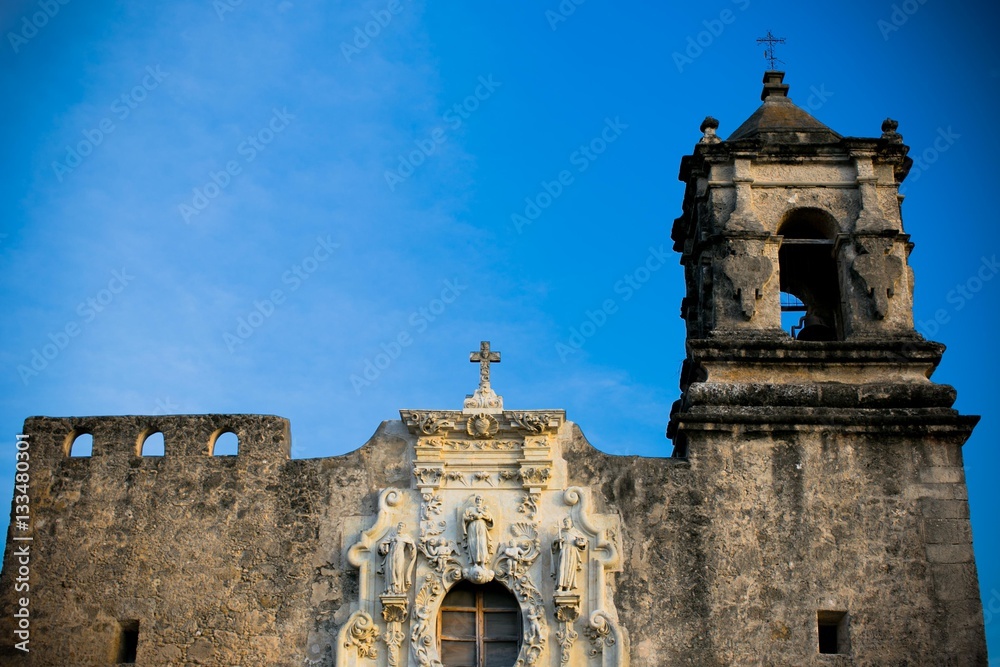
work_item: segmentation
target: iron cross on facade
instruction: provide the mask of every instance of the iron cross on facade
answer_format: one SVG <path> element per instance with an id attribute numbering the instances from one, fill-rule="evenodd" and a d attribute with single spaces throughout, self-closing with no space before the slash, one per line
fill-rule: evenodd
<path id="1" fill-rule="evenodd" d="M 500 353 L 490 351 L 490 341 L 482 341 L 481 346 L 479 351 L 470 353 L 470 362 L 478 362 L 480 365 L 480 388 L 490 388 L 490 363 L 499 363 L 501 360 Z"/>
<path id="2" fill-rule="evenodd" d="M 764 38 L 760 38 L 756 40 L 758 44 L 766 43 L 764 55 L 769 62 L 770 71 L 775 69 L 775 63 L 781 63 L 782 61 L 776 58 L 774 54 L 774 44 L 785 44 L 785 38 L 778 38 L 774 37 L 770 30 Z"/>

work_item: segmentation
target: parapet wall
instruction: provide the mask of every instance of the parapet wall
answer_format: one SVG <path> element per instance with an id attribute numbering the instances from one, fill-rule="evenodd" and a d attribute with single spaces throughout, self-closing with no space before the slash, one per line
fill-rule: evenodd
<path id="1" fill-rule="evenodd" d="M 183 664 L 266 664 L 247 659 L 255 653 L 274 656 L 282 636 L 291 636 L 307 611 L 309 556 L 315 521 L 303 518 L 302 497 L 317 493 L 316 479 L 302 472 L 310 463 L 290 460 L 290 422 L 274 415 L 217 415 L 30 418 L 25 422 L 29 459 L 29 531 L 18 531 L 13 510 L 0 586 L 0 664 L 51 665 L 112 665 L 122 661 L 123 642 L 132 623 L 138 628 L 140 664 L 174 665 Z M 12 650 L 12 622 L 21 597 L 30 599 L 30 654 Z M 225 431 L 234 433 L 240 442 L 237 455 L 211 456 L 215 440 Z M 14 551 L 27 547 L 30 570 L 27 590 L 14 589 L 19 566 Z M 141 456 L 143 440 L 153 432 L 164 434 L 162 456 Z M 93 436 L 90 456 L 71 455 L 72 444 L 80 434 Z M 356 456 L 338 457 L 330 466 L 358 467 Z"/>
<path id="2" fill-rule="evenodd" d="M 69 417 L 70 418 L 32 417 L 25 421 L 24 433 L 30 434 L 32 458 L 51 460 L 70 456 L 72 443 L 78 435 L 89 434 L 94 438 L 91 458 L 125 458 L 141 456 L 143 442 L 151 434 L 159 432 L 164 436 L 164 457 L 187 456 L 211 456 L 215 441 L 222 433 L 233 432 L 239 440 L 238 458 L 250 459 L 276 457 L 288 459 L 290 455 L 290 426 L 287 419 L 269 415 L 225 414 L 204 415 Z"/>

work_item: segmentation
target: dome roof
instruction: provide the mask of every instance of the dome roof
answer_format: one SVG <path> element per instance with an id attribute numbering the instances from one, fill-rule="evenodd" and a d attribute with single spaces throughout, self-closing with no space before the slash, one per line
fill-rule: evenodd
<path id="1" fill-rule="evenodd" d="M 761 97 L 763 104 L 742 124 L 730 135 L 727 141 L 734 141 L 746 139 L 760 139 L 767 143 L 837 143 L 842 137 L 796 105 L 787 97 L 788 85 L 783 83 L 784 72 L 769 70 L 764 75 L 764 87 Z"/>

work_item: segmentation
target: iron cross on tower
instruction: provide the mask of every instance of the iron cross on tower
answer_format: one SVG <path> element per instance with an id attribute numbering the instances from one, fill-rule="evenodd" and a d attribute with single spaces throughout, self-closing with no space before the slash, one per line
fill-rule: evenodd
<path id="1" fill-rule="evenodd" d="M 478 362 L 480 365 L 480 388 L 490 388 L 490 363 L 499 363 L 501 360 L 500 353 L 490 351 L 490 341 L 482 341 L 481 346 L 479 351 L 470 353 L 470 362 Z"/>
<path id="2" fill-rule="evenodd" d="M 764 56 L 769 62 L 769 70 L 775 70 L 775 63 L 783 63 L 783 61 L 777 59 L 774 53 L 774 44 L 785 44 L 785 38 L 775 38 L 769 29 L 765 38 L 760 38 L 756 40 L 758 44 L 766 43 L 767 45 L 764 52 Z"/>

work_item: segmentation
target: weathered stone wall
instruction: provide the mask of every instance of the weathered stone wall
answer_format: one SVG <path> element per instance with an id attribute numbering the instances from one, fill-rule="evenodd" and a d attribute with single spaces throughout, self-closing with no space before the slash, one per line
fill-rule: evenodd
<path id="1" fill-rule="evenodd" d="M 189 417 L 129 417 L 78 419 L 31 418 L 24 426 L 31 443 L 31 505 L 34 529 L 31 565 L 31 651 L 26 661 L 13 650 L 5 660 L 10 664 L 55 665 L 113 665 L 120 635 L 119 620 L 139 620 L 139 665 L 302 665 L 308 627 L 316 612 L 310 604 L 320 531 L 329 529 L 328 512 L 358 513 L 374 487 L 388 484 L 386 467 L 365 465 L 373 447 L 334 459 L 290 460 L 288 422 L 271 416 L 215 415 Z M 10 532 L 2 581 L 4 646 L 11 645 L 11 615 L 14 604 L 12 542 Z M 209 441 L 218 430 L 233 430 L 240 440 L 239 456 L 208 456 Z M 137 439 L 150 428 L 164 432 L 165 456 L 137 457 Z M 65 457 L 67 440 L 78 431 L 92 432 L 94 441 L 92 457 Z"/>
<path id="2" fill-rule="evenodd" d="M 621 514 L 624 569 L 610 580 L 622 626 L 630 634 L 632 665 L 985 665 L 986 659 L 961 463 L 961 437 L 900 431 L 894 437 L 818 427 L 787 431 L 761 427 L 688 428 L 688 460 L 607 456 L 593 449 L 573 424 L 559 429 L 570 484 L 592 488 L 597 511 Z M 216 415 L 192 417 L 32 418 L 24 426 L 31 438 L 33 531 L 31 654 L 7 653 L 3 665 L 113 665 L 122 620 L 139 620 L 138 665 L 333 665 L 334 648 L 329 640 L 346 620 L 358 593 L 357 571 L 342 561 L 345 532 L 357 530 L 358 516 L 375 514 L 379 490 L 411 486 L 413 438 L 400 422 L 385 422 L 365 447 L 343 457 L 289 460 L 288 423 L 278 417 Z M 817 654 L 817 610 L 848 610 L 852 658 Z M 10 645 L 15 569 L 10 533 L 0 586 L 0 636 Z M 238 457 L 209 457 L 209 441 L 222 429 L 232 429 L 241 438 Z M 150 427 L 165 433 L 165 457 L 137 457 L 137 441 Z M 65 457 L 67 439 L 82 429 L 94 434 L 93 457 Z"/>
<path id="3" fill-rule="evenodd" d="M 823 430 L 779 436 L 723 430 L 706 432 L 689 442 L 690 463 L 632 459 L 623 464 L 593 453 L 581 436 L 567 457 L 581 484 L 592 484 L 624 519 L 625 568 L 617 579 L 617 605 L 632 642 L 633 665 L 986 665 L 986 654 L 968 523 L 959 442 L 837 434 Z M 817 654 L 817 612 L 823 609 L 848 611 L 851 657 Z"/>

